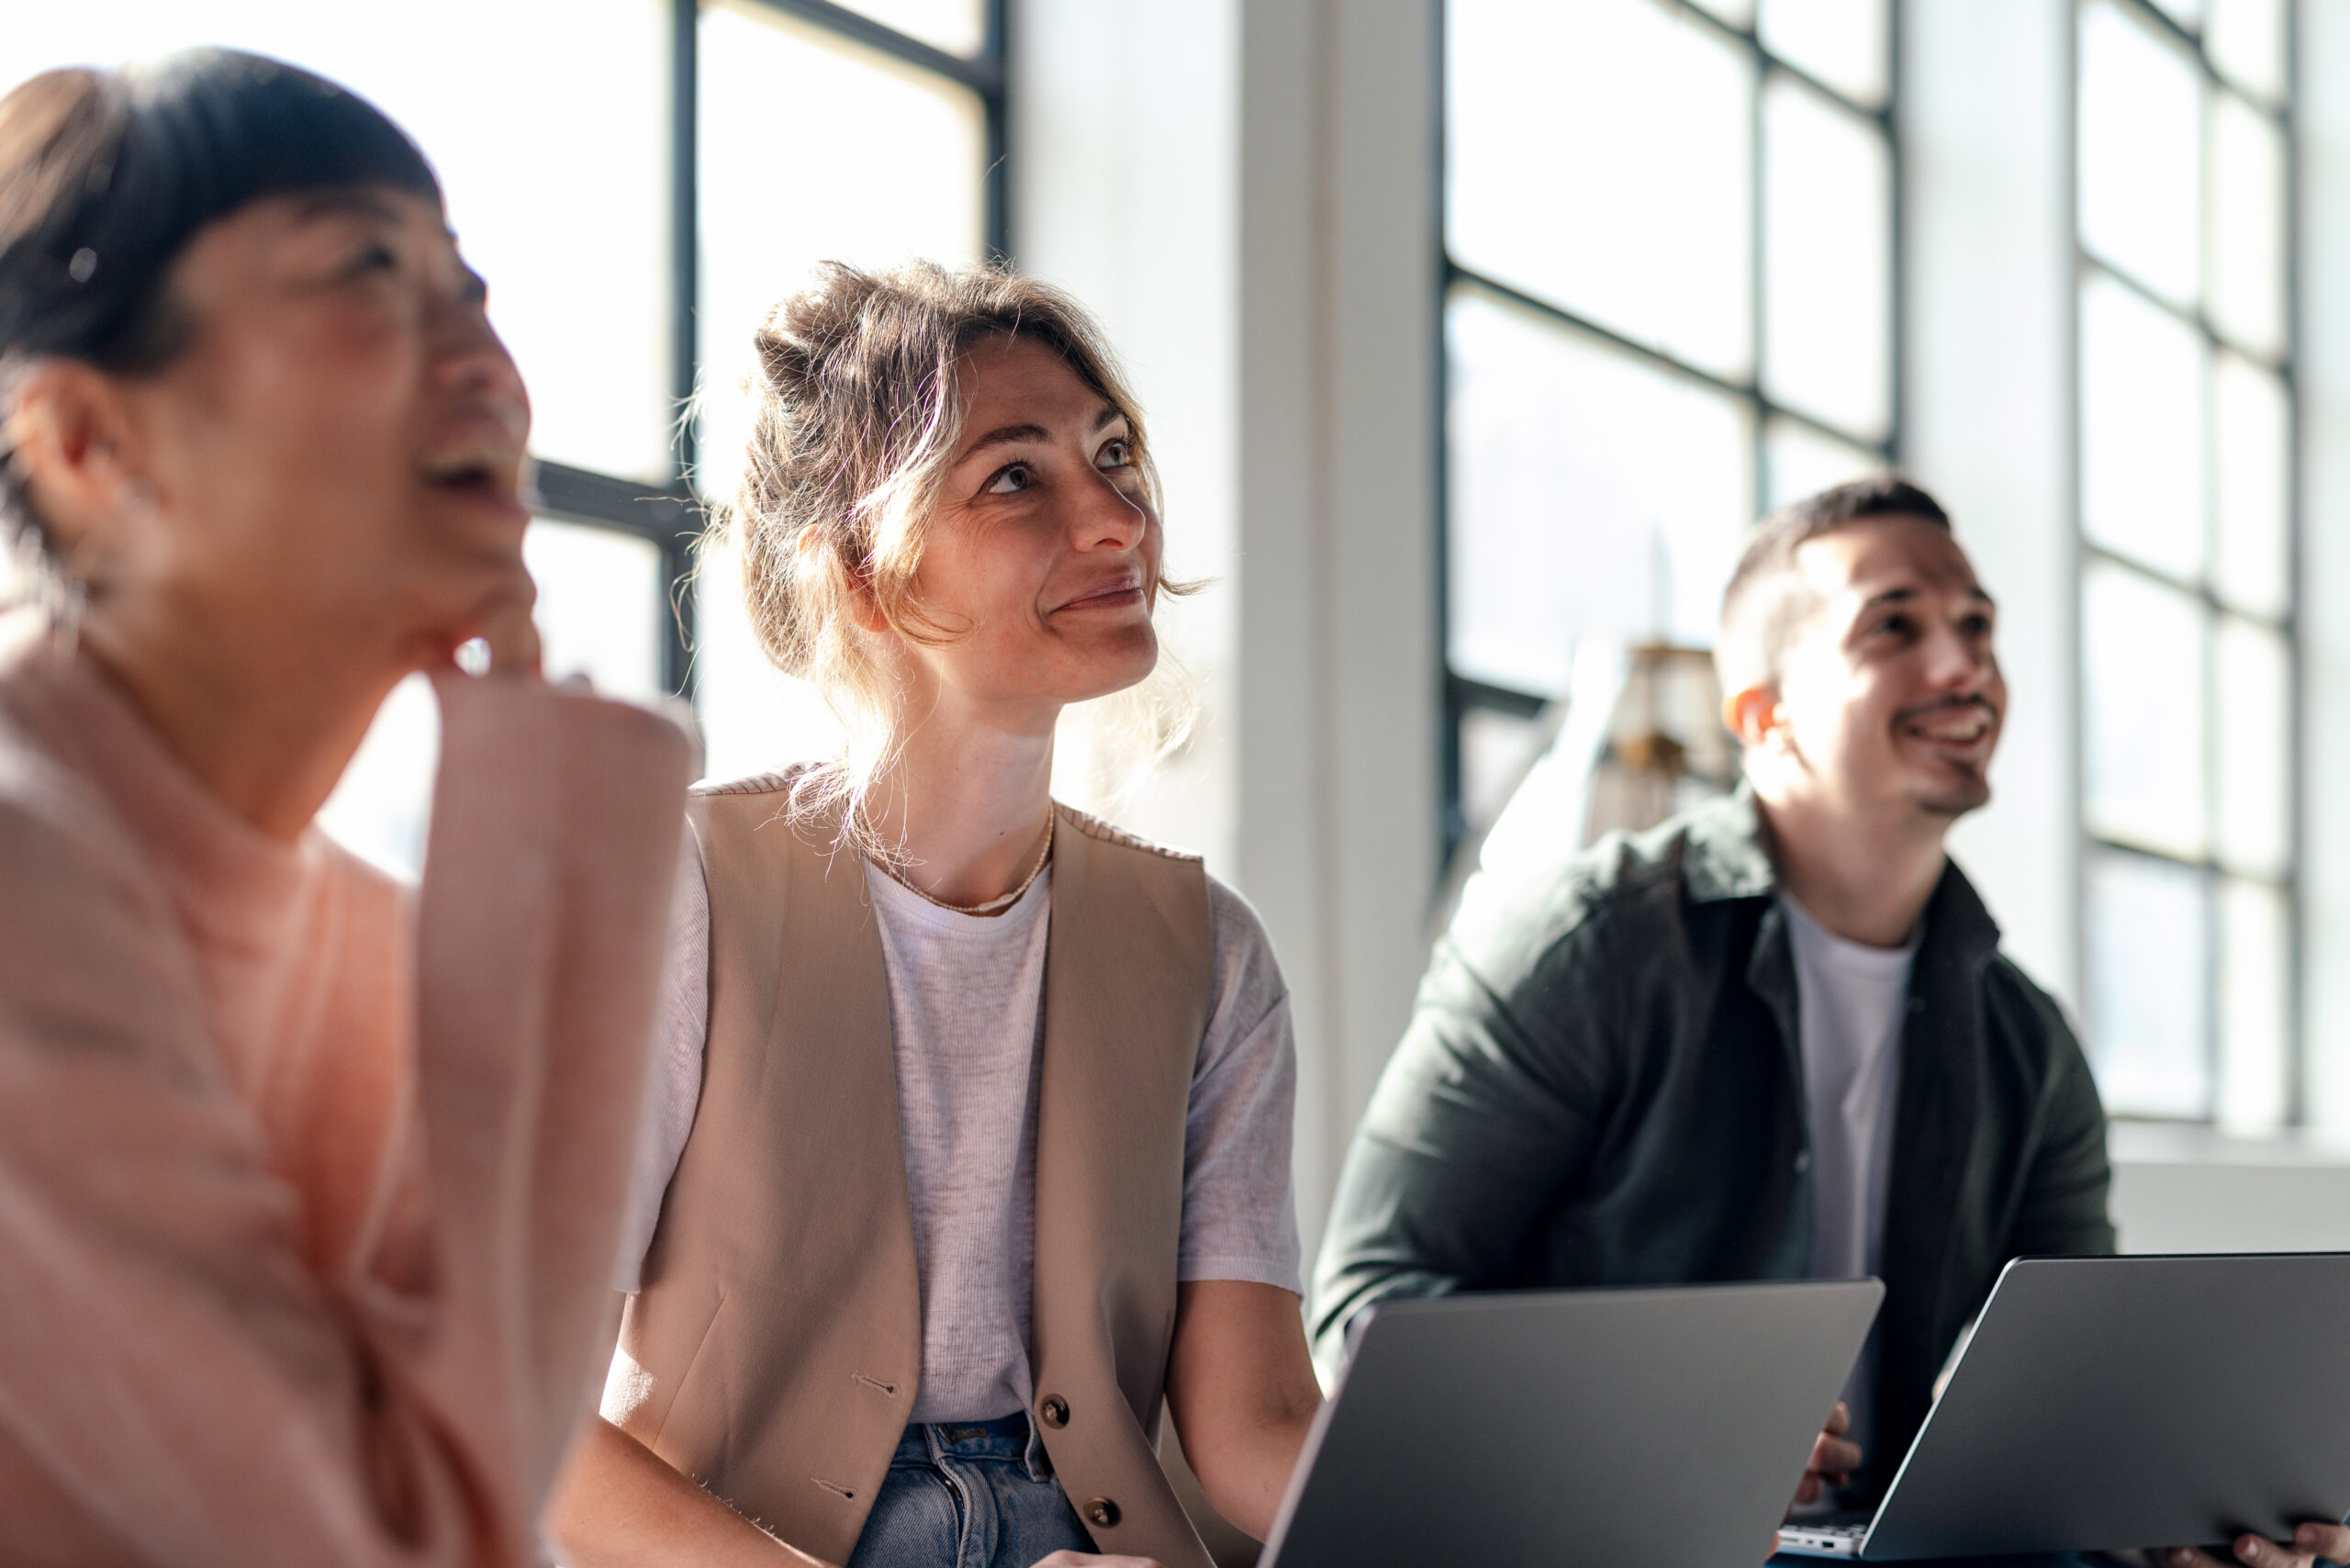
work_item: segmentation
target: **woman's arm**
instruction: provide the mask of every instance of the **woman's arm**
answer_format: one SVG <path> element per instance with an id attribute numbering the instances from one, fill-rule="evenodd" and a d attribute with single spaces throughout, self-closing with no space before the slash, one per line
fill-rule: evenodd
<path id="1" fill-rule="evenodd" d="M 762 1531 L 711 1494 L 671 1467 L 619 1427 L 598 1416 L 588 1421 L 555 1493 L 548 1517 L 549 1532 L 576 1568 L 650 1568 L 671 1563 L 706 1568 L 825 1568 L 822 1562 Z"/>
<path id="2" fill-rule="evenodd" d="M 420 1081 L 435 1281 L 412 1296 L 373 1278 L 319 1281 L 301 1262 L 299 1193 L 269 1171 L 250 1114 L 226 1086 L 173 914 L 146 879 L 138 847 L 63 786 L 0 776 L 0 1419 L 51 1487 L 37 1501 L 153 1563 L 518 1563 L 534 1559 L 538 1518 L 601 1348 L 625 1153 L 632 1144 L 686 761 L 682 738 L 645 714 L 483 680 L 450 705 L 420 926 Z M 44 1527 L 2 1496 L 18 1533 Z"/>
<path id="3" fill-rule="evenodd" d="M 1186 1454 L 1210 1501 L 1232 1524 L 1260 1540 L 1269 1533 L 1321 1399 L 1304 1331 L 1300 1296 L 1280 1287 L 1247 1282 L 1208 1280 L 1181 1283 L 1166 1394 Z"/>

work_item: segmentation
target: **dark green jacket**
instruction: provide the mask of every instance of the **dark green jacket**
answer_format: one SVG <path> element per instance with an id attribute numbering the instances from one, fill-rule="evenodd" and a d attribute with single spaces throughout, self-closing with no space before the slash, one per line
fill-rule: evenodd
<path id="1" fill-rule="evenodd" d="M 1812 1218 L 1794 959 L 1751 793 L 1744 790 L 1633 837 L 1611 835 L 1553 875 L 1481 876 L 1432 957 L 1408 1030 L 1386 1070 L 1346 1162 L 1315 1275 L 1312 1319 L 1319 1350 L 1333 1359 L 1350 1318 L 1378 1299 L 1471 1291 L 1802 1277 L 1809 1260 Z M 2007 1261 L 2017 1255 L 2111 1252 L 2103 1114 L 2085 1058 L 2056 1004 L 1998 951 L 1998 928 L 1953 864 L 1929 900 L 1905 1025 L 1884 1248 L 1876 1432 L 1862 1490 L 1874 1492 L 1923 1421 L 1936 1372 Z"/>

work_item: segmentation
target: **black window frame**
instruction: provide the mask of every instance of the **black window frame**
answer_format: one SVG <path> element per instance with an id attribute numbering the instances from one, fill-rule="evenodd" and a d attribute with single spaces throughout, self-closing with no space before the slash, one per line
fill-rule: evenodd
<path id="1" fill-rule="evenodd" d="M 1435 316 L 1438 464 L 1435 569 L 1438 676 L 1442 696 L 1439 849 L 1447 863 L 1471 829 L 1463 810 L 1460 733 L 1469 713 L 1484 711 L 1529 721 L 1549 708 L 1555 697 L 1461 676 L 1451 667 L 1449 422 L 1451 394 L 1449 317 L 1450 304 L 1464 292 L 1477 292 L 1650 366 L 1735 398 L 1747 408 L 1751 420 L 1750 480 L 1756 507 L 1762 508 L 1771 493 L 1768 444 L 1774 420 L 1792 422 L 1843 444 L 1897 465 L 1905 429 L 1905 173 L 1898 118 L 1901 97 L 1901 4 L 1886 0 L 1886 95 L 1882 106 L 1867 106 L 1773 51 L 1759 37 L 1762 0 L 1756 0 L 1753 21 L 1742 26 L 1727 21 L 1694 0 L 1651 0 L 1743 49 L 1756 72 L 1749 127 L 1751 370 L 1744 378 L 1726 377 L 1624 334 L 1578 312 L 1461 265 L 1450 252 L 1448 191 L 1438 200 L 1436 240 L 1439 262 Z M 1881 439 L 1866 439 L 1772 398 L 1763 386 L 1768 326 L 1764 125 L 1766 88 L 1774 74 L 1787 78 L 1876 128 L 1888 151 L 1887 419 Z M 1438 169 L 1449 170 L 1449 25 L 1438 29 Z"/>
<path id="2" fill-rule="evenodd" d="M 2202 28 L 2187 26 L 2153 0 L 2109 0 L 2113 6 L 2188 53 L 2204 92 L 2228 95 L 2277 129 L 2282 144 L 2283 349 L 2273 358 L 2233 340 L 2218 328 L 2207 308 L 2208 274 L 2193 308 L 2183 308 L 2087 245 L 2082 232 L 2079 188 L 2081 25 L 2093 0 L 2072 0 L 2067 118 L 2073 269 L 2071 365 L 2073 407 L 2074 652 L 2079 721 L 2074 726 L 2075 830 L 2077 836 L 2076 971 L 2081 976 L 2085 1033 L 2097 1027 L 2087 1003 L 2089 879 L 2092 857 L 2108 854 L 2193 869 L 2206 910 L 2202 1040 L 2210 1092 L 2204 1115 L 2180 1119 L 2117 1112 L 2125 1120 L 2215 1125 L 2226 1070 L 2221 889 L 2230 879 L 2263 884 L 2281 892 L 2288 913 L 2282 1010 L 2286 1077 L 2283 1126 L 2303 1126 L 2309 1118 L 2310 1070 L 2304 1013 L 2306 887 L 2299 864 L 2305 835 L 2303 643 L 2300 585 L 2305 536 L 2301 275 L 2300 0 L 2279 0 L 2284 24 L 2283 102 L 2273 105 L 2223 72 L 2210 56 Z M 2102 277 L 2193 331 L 2205 356 L 2228 352 L 2278 377 L 2287 401 L 2285 470 L 2286 603 L 2275 617 L 2229 603 L 2206 581 L 2187 579 L 2091 541 L 2087 529 L 2080 412 L 2087 368 L 2079 341 L 2080 301 L 2090 280 Z M 2214 837 L 2200 855 L 2184 855 L 2098 832 L 2089 820 L 2087 767 L 2088 652 L 2081 597 L 2092 566 L 2113 568 L 2193 600 L 2210 630 L 2202 676 L 2205 813 L 2207 833 L 2221 807 L 2214 767 L 2218 756 L 2216 637 L 2218 617 L 2231 616 L 2279 634 L 2286 641 L 2286 843 L 2281 875 L 2228 868 Z M 2198 245 L 2208 243 L 2210 194 L 2209 162 L 2198 196 Z M 2199 125 L 2209 157 L 2209 109 L 2199 107 Z"/>
<path id="3" fill-rule="evenodd" d="M 538 463 L 535 516 L 645 540 L 659 552 L 661 566 L 662 687 L 689 702 L 695 692 L 692 551 L 705 521 L 701 499 L 693 484 L 697 455 L 692 420 L 681 418 L 676 422 L 666 475 L 658 485 L 544 460 Z M 748 8 L 791 19 L 967 88 L 981 104 L 985 129 L 983 208 L 987 251 L 992 259 L 1010 259 L 1007 78 L 1009 0 L 983 0 L 984 42 L 979 54 L 966 58 L 902 33 L 856 9 L 826 0 L 742 0 Z M 700 367 L 698 335 L 699 26 L 705 0 L 672 0 L 670 80 L 670 394 L 677 409 L 690 409 Z"/>

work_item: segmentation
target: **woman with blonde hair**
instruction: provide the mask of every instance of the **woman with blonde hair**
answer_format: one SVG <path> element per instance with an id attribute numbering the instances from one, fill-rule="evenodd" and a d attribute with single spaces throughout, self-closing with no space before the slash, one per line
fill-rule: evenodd
<path id="1" fill-rule="evenodd" d="M 687 737 L 660 716 L 539 682 L 521 490 L 530 407 L 417 148 L 375 108 L 309 73 L 254 56 L 203 50 L 122 72 L 52 71 L 0 97 L 0 538 L 36 566 L 40 600 L 0 615 L 0 1560 L 12 1564 L 520 1564 L 539 1559 L 538 1518 L 609 1341 L 609 1276 L 643 1087 L 688 760 Z M 312 822 L 393 685 L 416 669 L 435 675 L 443 717 L 440 778 L 422 891 L 414 896 L 323 838 Z M 486 638 L 489 672 L 460 674 L 454 653 Z"/>
<path id="2" fill-rule="evenodd" d="M 604 1407 L 557 1499 L 555 1534 L 578 1563 L 832 1562 L 864 1568 L 1069 1562 L 1091 1551 L 1188 1568 L 1209 1562 L 1154 1452 L 1163 1403 L 1210 1501 L 1235 1526 L 1265 1535 L 1319 1400 L 1303 1334 L 1289 1171 L 1294 1067 L 1287 997 L 1261 924 L 1195 857 L 1150 845 L 1050 798 L 1055 729 L 1064 707 L 1142 683 L 1159 657 L 1152 611 L 1166 584 L 1156 483 L 1138 410 L 1094 325 L 1059 291 L 994 270 L 862 272 L 833 265 L 760 331 L 759 413 L 738 506 L 751 610 L 769 656 L 821 689 L 850 727 L 844 758 L 696 791 L 657 1118 L 621 1286 L 632 1293 Z"/>

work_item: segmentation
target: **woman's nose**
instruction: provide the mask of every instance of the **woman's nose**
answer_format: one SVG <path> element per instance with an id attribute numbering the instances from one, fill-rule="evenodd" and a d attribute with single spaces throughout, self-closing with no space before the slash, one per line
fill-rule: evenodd
<path id="1" fill-rule="evenodd" d="M 1097 477 L 1096 482 L 1085 487 L 1079 504 L 1079 513 L 1074 521 L 1074 546 L 1080 550 L 1132 548 L 1141 540 L 1149 524 L 1149 515 L 1140 501 L 1105 477 Z"/>

